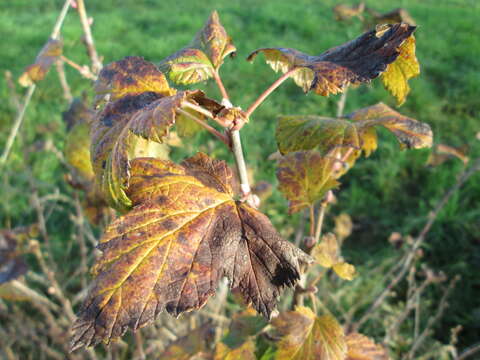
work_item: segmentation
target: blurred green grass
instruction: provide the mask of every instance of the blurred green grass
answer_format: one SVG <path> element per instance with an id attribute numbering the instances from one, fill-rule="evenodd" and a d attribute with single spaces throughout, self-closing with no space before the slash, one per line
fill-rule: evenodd
<path id="1" fill-rule="evenodd" d="M 238 49 L 237 58 L 226 61 L 222 69 L 222 76 L 234 103 L 245 108 L 277 77 L 259 57 L 252 66 L 244 60 L 251 50 L 266 46 L 293 47 L 313 55 L 359 35 L 363 30 L 359 21 L 340 23 L 334 21 L 331 9 L 337 2 L 308 0 L 286 1 L 218 1 L 202 2 L 191 0 L 166 1 L 122 0 L 87 1 L 87 10 L 94 19 L 93 31 L 98 51 L 107 63 L 131 55 L 139 55 L 156 62 L 187 44 L 214 8 L 218 10 L 222 21 Z M 480 54 L 480 5 L 478 1 L 416 0 L 390 1 L 368 0 L 367 5 L 381 12 L 400 7 L 406 8 L 417 22 L 417 54 L 423 69 L 420 77 L 411 81 L 412 92 L 400 112 L 432 125 L 436 142 L 453 146 L 470 145 L 469 157 L 480 156 L 480 144 L 474 135 L 479 132 Z M 344 179 L 333 213 L 348 212 L 355 222 L 355 233 L 347 241 L 345 252 L 360 268 L 382 262 L 384 257 L 394 253 L 386 239 L 392 231 L 415 235 L 423 225 L 429 212 L 437 201 L 454 182 L 463 165 L 455 159 L 433 169 L 425 165 L 430 150 L 400 152 L 392 136 L 382 131 L 379 150 L 368 159 L 362 159 Z M 437 330 L 440 338 L 447 342 L 451 327 L 461 323 L 465 328 L 460 343 L 471 344 L 480 329 L 480 281 L 478 274 L 480 263 L 480 178 L 477 173 L 449 202 L 428 235 L 425 248 L 425 259 L 435 269 L 444 271 L 450 276 L 460 273 L 463 277 L 453 297 L 447 314 Z M 38 151 L 25 160 L 22 151 L 40 141 L 51 140 L 59 149 L 63 149 L 65 130 L 60 116 L 66 106 L 56 74 L 53 70 L 39 86 L 27 111 L 25 120 L 2 178 L 0 210 L 0 226 L 24 225 L 35 221 L 36 215 L 29 202 L 29 177 L 34 176 L 39 193 L 72 193 L 63 180 L 65 169 L 50 151 Z M 265 180 L 275 184 L 275 164 L 266 159 L 275 151 L 274 130 L 278 114 L 307 114 L 334 115 L 338 96 L 323 98 L 310 94 L 306 96 L 291 82 L 287 82 L 256 111 L 254 119 L 241 131 L 248 163 L 254 170 L 256 180 Z M 25 66 L 31 63 L 49 34 L 63 1 L 44 0 L 36 1 L 19 0 L 0 3 L 0 71 L 10 70 L 17 79 Z M 350 90 L 345 112 L 382 101 L 394 107 L 394 101 L 376 80 L 370 85 Z M 73 11 L 67 18 L 62 32 L 66 56 L 81 64 L 89 61 L 81 41 L 81 29 L 76 15 Z M 265 211 L 280 229 L 292 228 L 299 218 L 286 217 L 286 202 L 276 191 L 265 205 Z M 14 115 L 4 78 L 0 82 L 0 149 L 4 146 Z M 70 225 L 62 216 L 61 211 L 53 211 L 48 220 L 57 254 L 62 255 L 62 240 L 71 233 Z M 90 84 L 68 67 L 67 76 L 75 96 L 80 96 L 84 90 L 91 96 Z M 192 152 L 211 148 L 211 137 L 201 134 L 187 149 Z M 211 83 L 201 85 L 208 93 L 218 97 L 216 88 Z M 215 155 L 233 161 L 224 150 L 215 150 Z M 185 151 L 172 156 L 183 156 Z"/>

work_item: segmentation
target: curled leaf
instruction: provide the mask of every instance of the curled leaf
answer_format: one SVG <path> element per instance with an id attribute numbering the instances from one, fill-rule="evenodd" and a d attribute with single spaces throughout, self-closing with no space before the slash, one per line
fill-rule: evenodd
<path id="1" fill-rule="evenodd" d="M 196 328 L 185 335 L 186 336 L 181 337 L 169 345 L 160 355 L 156 360 L 190 360 L 195 358 L 195 356 L 200 356 L 200 360 L 202 354 L 208 352 L 210 342 L 214 340 L 215 331 L 210 322 Z"/>
<path id="2" fill-rule="evenodd" d="M 314 204 L 325 196 L 326 192 L 339 186 L 339 182 L 336 180 L 337 176 L 336 167 L 337 160 L 332 157 L 325 157 L 316 151 L 300 151 L 291 153 L 281 158 L 279 162 L 276 174 L 279 182 L 279 189 L 289 201 L 289 212 L 294 213 Z"/>
<path id="3" fill-rule="evenodd" d="M 408 83 L 408 79 L 418 76 L 420 73 L 420 66 L 415 54 L 415 38 L 412 33 L 399 48 L 400 54 L 394 62 L 388 65 L 386 71 L 382 73 L 381 78 L 383 83 L 386 88 L 397 100 L 397 106 L 403 105 L 410 90 Z"/>
<path id="4" fill-rule="evenodd" d="M 275 360 L 344 360 L 347 352 L 347 347 L 343 330 L 336 320 L 332 316 L 328 315 L 317 317 L 309 308 L 303 307 L 297 307 L 295 311 L 291 311 L 282 313 L 276 318 L 272 320 L 272 324 L 282 337 L 277 344 L 278 348 Z"/>
<path id="5" fill-rule="evenodd" d="M 214 73 L 223 63 L 224 58 L 228 55 L 234 56 L 236 49 L 226 31 L 220 22 L 217 11 L 213 11 L 202 29 L 197 34 L 191 44 L 165 59 L 160 63 L 160 67 L 167 72 L 171 80 L 179 84 L 191 84 L 207 80 L 212 77 Z"/>
<path id="6" fill-rule="evenodd" d="M 232 172 L 223 161 L 212 160 L 207 155 L 199 153 L 179 166 L 171 162 L 147 158 L 138 158 L 132 161 L 131 177 L 128 195 L 133 203 L 133 209 L 113 222 L 108 228 L 98 247 L 104 253 L 93 268 L 97 278 L 80 311 L 79 318 L 74 325 L 73 349 L 86 345 L 94 345 L 121 336 L 128 328 L 136 329 L 149 323 L 163 310 L 176 316 L 184 312 L 200 308 L 214 292 L 221 277 L 226 276 L 230 281 L 230 288 L 238 288 L 244 299 L 266 317 L 270 316 L 282 288 L 286 286 L 293 286 L 299 278 L 299 262 L 309 262 L 310 258 L 290 243 L 281 238 L 265 215 L 245 204 L 234 200 L 232 188 Z"/>
<path id="7" fill-rule="evenodd" d="M 63 43 L 61 40 L 53 39 L 49 39 L 37 56 L 34 63 L 28 66 L 20 77 L 19 82 L 22 86 L 27 87 L 35 83 L 44 79 L 50 68 L 55 61 L 62 55 Z"/>
<path id="8" fill-rule="evenodd" d="M 403 24 L 386 25 L 365 33 L 354 40 L 328 50 L 317 56 L 311 56 L 294 49 L 286 48 L 264 48 L 256 50 L 249 55 L 247 60 L 252 61 L 259 52 L 263 52 L 269 65 L 276 71 L 280 70 L 284 73 L 297 67 L 293 75 L 296 84 L 306 92 L 311 90 L 320 95 L 325 96 L 342 92 L 348 84 L 367 82 L 377 77 L 386 70 L 387 65 L 395 61 L 400 53 L 399 47 L 414 31 L 416 27 Z"/>

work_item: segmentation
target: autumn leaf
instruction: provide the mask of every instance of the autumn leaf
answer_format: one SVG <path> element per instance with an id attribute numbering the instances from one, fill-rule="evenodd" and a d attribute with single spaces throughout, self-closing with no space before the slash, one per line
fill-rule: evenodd
<path id="1" fill-rule="evenodd" d="M 432 132 L 429 125 L 402 115 L 382 103 L 356 111 L 343 118 L 329 118 L 317 116 L 286 116 L 280 117 L 276 132 L 276 138 L 279 150 L 282 154 L 303 150 L 317 149 L 323 154 L 328 154 L 337 149 L 343 149 L 342 153 L 345 153 L 345 149 L 356 151 L 363 149 L 367 155 L 376 148 L 376 135 L 371 132 L 372 127 L 380 125 L 386 128 L 396 136 L 402 148 L 417 148 L 430 147 L 432 143 Z"/>
<path id="2" fill-rule="evenodd" d="M 466 153 L 467 148 L 465 146 L 458 148 L 443 144 L 437 144 L 434 149 L 429 156 L 427 161 L 427 165 L 433 166 L 437 166 L 452 158 L 456 158 L 462 161 L 466 165 L 468 164 L 469 158 Z"/>
<path id="3" fill-rule="evenodd" d="M 390 359 L 387 352 L 384 348 L 379 345 L 376 345 L 372 340 L 365 336 L 361 334 L 357 333 L 352 333 L 346 336 L 346 341 L 348 350 L 346 360 L 388 360 Z"/>
<path id="4" fill-rule="evenodd" d="M 354 266 L 345 262 L 340 255 L 340 247 L 337 239 L 335 235 L 331 233 L 323 235 L 322 239 L 312 250 L 312 256 L 316 261 L 320 265 L 327 268 L 332 268 L 337 275 L 343 279 L 348 280 L 352 280 L 356 275 L 356 271 Z"/>
<path id="5" fill-rule="evenodd" d="M 121 336 L 128 328 L 136 329 L 149 323 L 163 310 L 175 316 L 202 307 L 215 290 L 221 277 L 226 276 L 230 281 L 230 288 L 238 288 L 245 300 L 266 317 L 270 316 L 282 288 L 286 286 L 293 286 L 299 278 L 299 262 L 310 262 L 310 258 L 290 243 L 281 238 L 266 216 L 246 204 L 234 200 L 232 188 L 232 172 L 224 162 L 210 159 L 207 155 L 200 153 L 178 165 L 171 162 L 148 158 L 138 158 L 132 161 L 130 183 L 127 194 L 134 204 L 132 210 L 114 221 L 107 229 L 98 247 L 103 253 L 93 269 L 96 278 L 79 314 L 79 319 L 75 322 L 72 349 L 96 344 Z"/>
<path id="6" fill-rule="evenodd" d="M 351 235 L 353 227 L 353 223 L 351 217 L 346 213 L 341 213 L 341 214 L 335 217 L 334 216 L 335 225 L 334 229 L 335 235 L 336 235 L 339 242 L 341 243 L 345 240 L 344 239 Z"/>
<path id="7" fill-rule="evenodd" d="M 256 360 L 255 351 L 255 344 L 254 339 L 250 338 L 244 342 L 236 348 L 232 349 L 225 344 L 221 342 L 217 344 L 214 360 L 235 360 L 239 359 L 246 360 Z"/>
<path id="8" fill-rule="evenodd" d="M 168 73 L 170 80 L 178 84 L 192 84 L 210 79 L 223 63 L 224 58 L 228 55 L 234 56 L 236 49 L 226 31 L 220 22 L 217 11 L 213 11 L 203 28 L 197 34 L 191 44 L 163 60 L 160 64 L 160 68 Z"/>
<path id="9" fill-rule="evenodd" d="M 397 100 L 397 106 L 403 105 L 410 90 L 408 83 L 408 79 L 418 76 L 420 73 L 420 66 L 415 54 L 415 37 L 412 35 L 403 42 L 399 48 L 400 54 L 394 62 L 388 65 L 386 71 L 382 73 L 381 78 L 383 83 L 386 88 Z"/>
<path id="10" fill-rule="evenodd" d="M 325 157 L 316 151 L 300 151 L 291 153 L 281 158 L 279 162 L 276 174 L 279 182 L 279 189 L 289 201 L 289 212 L 294 213 L 314 204 L 325 196 L 326 192 L 339 186 L 337 179 L 336 165 L 337 161 L 334 157 Z"/>
<path id="11" fill-rule="evenodd" d="M 162 352 L 160 356 L 155 359 L 160 360 L 193 360 L 196 356 L 200 356 L 204 353 L 208 353 L 210 342 L 214 340 L 214 328 L 210 323 L 206 323 L 189 332 L 189 333 L 173 342 Z"/>
<path id="12" fill-rule="evenodd" d="M 22 255 L 25 252 L 22 250 L 24 241 L 34 235 L 38 232 L 38 227 L 36 225 L 28 227 L 19 227 L 12 230 L 6 229 L 0 230 L 0 284 L 6 283 L 23 275 L 27 272 L 28 268 L 27 264 Z"/>
<path id="13" fill-rule="evenodd" d="M 22 86 L 27 87 L 35 83 L 44 79 L 49 70 L 52 65 L 62 54 L 63 44 L 61 40 L 49 39 L 37 56 L 34 63 L 28 66 L 20 77 L 19 82 Z"/>
<path id="14" fill-rule="evenodd" d="M 406 23 L 415 27 L 416 23 L 413 18 L 407 10 L 402 8 L 398 8 L 383 14 L 377 12 L 367 7 L 367 10 L 374 18 L 376 24 L 381 24 L 402 23 Z"/>
<path id="15" fill-rule="evenodd" d="M 110 205 L 120 211 L 126 211 L 131 207 L 132 203 L 125 192 L 128 187 L 130 175 L 130 161 L 136 157 L 158 157 L 162 152 L 168 156 L 168 149 L 155 143 L 164 143 L 168 137 L 171 127 L 176 123 L 178 110 L 183 108 L 185 100 L 195 105 L 199 105 L 215 113 L 220 111 L 224 107 L 214 101 L 205 97 L 204 93 L 198 90 L 194 91 L 180 91 L 170 88 L 163 74 L 152 64 L 138 57 L 128 57 L 120 61 L 112 63 L 102 70 L 96 84 L 96 90 L 99 96 L 109 95 L 109 99 L 104 108 L 98 111 L 92 123 L 91 135 L 92 139 L 91 157 L 98 184 Z M 181 118 L 181 132 L 193 131 L 188 123 L 194 120 Z M 197 113 L 199 119 L 204 116 Z"/>
<path id="16" fill-rule="evenodd" d="M 256 50 L 249 55 L 247 60 L 252 61 L 259 52 L 264 53 L 268 64 L 276 71 L 286 72 L 296 68 L 292 75 L 294 82 L 306 92 L 311 90 L 320 95 L 325 96 L 342 92 L 348 84 L 354 84 L 368 82 L 377 77 L 386 70 L 387 65 L 395 61 L 400 53 L 400 46 L 414 31 L 416 27 L 405 24 L 395 24 L 391 25 L 385 25 L 368 32 L 353 40 L 344 44 L 330 49 L 317 56 L 311 56 L 294 49 L 286 48 L 264 48 Z"/>
<path id="17" fill-rule="evenodd" d="M 279 333 L 281 337 L 279 342 L 277 343 L 278 349 L 275 360 L 344 360 L 347 352 L 347 347 L 343 330 L 336 320 L 332 316 L 328 315 L 317 317 L 309 308 L 303 307 L 297 307 L 295 311 L 291 311 L 282 313 L 276 318 L 272 320 L 272 324 Z"/>

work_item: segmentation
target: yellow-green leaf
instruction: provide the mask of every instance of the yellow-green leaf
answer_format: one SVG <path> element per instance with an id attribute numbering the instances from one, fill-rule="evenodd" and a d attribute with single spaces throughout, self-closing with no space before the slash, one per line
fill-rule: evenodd
<path id="1" fill-rule="evenodd" d="M 281 340 L 277 343 L 278 349 L 275 360 L 344 360 L 347 352 L 347 347 L 343 330 L 336 320 L 332 316 L 328 315 L 317 317 L 309 308 L 303 307 L 297 307 L 295 311 L 291 311 L 282 313 L 272 321 L 272 325 L 274 326 L 281 336 Z"/>
<path id="2" fill-rule="evenodd" d="M 168 57 L 160 62 L 160 67 L 168 73 L 171 80 L 179 84 L 191 84 L 206 80 L 212 77 L 214 73 L 223 63 L 224 58 L 229 55 L 234 56 L 236 49 L 226 31 L 220 22 L 217 11 L 213 11 L 204 26 L 198 33 L 190 45 Z"/>
<path id="3" fill-rule="evenodd" d="M 382 81 L 387 90 L 397 99 L 397 106 L 403 105 L 410 90 L 408 83 L 408 79 L 418 76 L 420 73 L 420 66 L 415 54 L 415 37 L 412 35 L 407 38 L 399 48 L 400 54 L 394 62 L 388 65 L 386 71 L 382 73 Z"/>
<path id="4" fill-rule="evenodd" d="M 280 159 L 276 173 L 279 183 L 279 189 L 289 201 L 289 212 L 294 213 L 314 204 L 323 198 L 327 191 L 339 186 L 339 182 L 336 181 L 338 174 L 335 167 L 337 162 L 335 158 L 323 156 L 316 151 L 302 151 L 288 154 Z"/>
<path id="5" fill-rule="evenodd" d="M 322 239 L 312 250 L 312 256 L 316 261 L 320 265 L 327 268 L 332 268 L 339 277 L 346 280 L 352 280 L 356 276 L 355 267 L 348 263 L 344 262 L 340 254 L 340 247 L 337 239 L 335 235 L 331 233 L 323 235 Z"/>
<path id="6" fill-rule="evenodd" d="M 335 263 L 332 267 L 335 273 L 341 278 L 345 280 L 349 280 L 350 281 L 354 279 L 356 275 L 356 270 L 354 266 L 348 263 L 344 262 Z"/>

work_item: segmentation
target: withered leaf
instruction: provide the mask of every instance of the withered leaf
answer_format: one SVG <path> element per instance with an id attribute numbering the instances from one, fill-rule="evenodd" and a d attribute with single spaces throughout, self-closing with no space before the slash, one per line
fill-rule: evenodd
<path id="1" fill-rule="evenodd" d="M 373 127 L 380 125 L 386 128 L 396 136 L 402 148 L 417 148 L 430 147 L 432 143 L 432 132 L 429 125 L 403 115 L 393 110 L 383 103 L 375 105 L 356 111 L 343 118 L 328 118 L 316 116 L 286 116 L 280 117 L 276 132 L 276 136 L 278 147 L 281 153 L 286 153 L 317 148 L 323 154 L 328 154 L 333 150 L 340 148 L 357 150 L 362 149 L 368 154 L 376 148 L 376 134 L 371 133 Z"/>
<path id="2" fill-rule="evenodd" d="M 195 104 L 205 107 L 213 112 L 220 111 L 223 107 L 214 101 L 205 97 L 204 93 L 200 91 L 180 91 L 170 88 L 163 74 L 152 64 L 138 57 L 128 57 L 120 61 L 112 63 L 102 70 L 97 81 L 96 90 L 99 95 L 110 94 L 110 99 L 104 108 L 98 111 L 92 124 L 92 148 L 91 157 L 98 184 L 110 205 L 120 211 L 128 210 L 132 203 L 125 192 L 129 183 L 129 161 L 139 156 L 152 157 L 158 156 L 161 150 L 158 145 L 152 145 L 152 142 L 163 143 L 169 135 L 170 128 L 176 123 L 177 115 L 177 110 L 183 107 L 183 102 L 187 100 Z M 184 123 L 192 120 L 188 119 L 182 119 L 182 129 L 189 125 Z M 163 145 L 163 152 L 169 154 Z"/>
<path id="3" fill-rule="evenodd" d="M 390 359 L 387 352 L 384 348 L 379 345 L 376 345 L 372 340 L 365 336 L 361 334 L 357 333 L 352 333 L 346 336 L 346 341 L 348 350 L 346 360 L 388 360 Z"/>
<path id="4" fill-rule="evenodd" d="M 318 151 L 300 151 L 288 154 L 280 159 L 276 173 L 279 184 L 279 189 L 289 201 L 289 212 L 294 213 L 314 204 L 325 196 L 326 192 L 339 186 L 338 177 L 336 169 L 337 158 L 322 156 Z"/>
<path id="5" fill-rule="evenodd" d="M 200 308 L 214 292 L 221 277 L 226 276 L 230 281 L 230 288 L 238 288 L 245 300 L 266 317 L 270 316 L 282 288 L 286 286 L 293 286 L 299 278 L 299 262 L 309 262 L 310 258 L 290 243 L 281 238 L 266 216 L 246 204 L 233 200 L 232 173 L 224 161 L 213 160 L 201 152 L 180 165 L 167 161 L 148 158 L 138 158 L 132 161 L 131 177 L 128 195 L 133 203 L 133 209 L 113 222 L 108 228 L 98 247 L 104 253 L 93 268 L 97 278 L 84 303 L 74 327 L 72 349 L 95 344 L 121 336 L 128 328 L 136 329 L 150 322 L 163 310 L 176 316 L 184 312 Z"/>
<path id="6" fill-rule="evenodd" d="M 37 56 L 34 63 L 28 66 L 20 77 L 19 82 L 22 86 L 27 87 L 39 81 L 43 80 L 53 63 L 62 55 L 63 43 L 61 40 L 53 39 L 49 39 Z"/>
<path id="7" fill-rule="evenodd" d="M 387 65 L 395 61 L 400 53 L 399 47 L 414 31 L 416 27 L 401 23 L 402 24 L 385 25 L 368 32 L 351 41 L 339 46 L 330 49 L 317 56 L 311 56 L 294 49 L 286 48 L 267 48 L 257 49 L 248 56 L 247 60 L 251 62 L 259 52 L 263 52 L 269 65 L 276 71 L 280 70 L 284 73 L 294 68 L 299 68 L 292 75 L 296 84 L 306 92 L 311 90 L 320 95 L 325 96 L 342 92 L 348 84 L 367 82 L 377 77 L 386 70 Z"/>
<path id="8" fill-rule="evenodd" d="M 210 343 L 214 340 L 215 333 L 212 324 L 206 323 L 189 332 L 189 333 L 170 344 L 165 350 L 156 360 L 190 360 L 197 355 L 208 352 Z"/>
<path id="9" fill-rule="evenodd" d="M 277 344 L 278 348 L 275 360 L 344 360 L 347 352 L 347 347 L 343 330 L 336 320 L 332 316 L 328 315 L 317 317 L 309 308 L 303 307 L 297 307 L 295 311 L 291 311 L 282 313 L 276 318 L 272 320 L 272 324 L 282 337 Z"/>
<path id="10" fill-rule="evenodd" d="M 382 73 L 381 78 L 383 83 L 386 88 L 397 100 L 397 106 L 403 105 L 410 90 L 408 83 L 408 79 L 418 76 L 420 73 L 420 66 L 415 54 L 415 37 L 413 35 L 409 36 L 399 48 L 400 54 L 394 62 L 388 65 L 386 71 Z"/>
<path id="11" fill-rule="evenodd" d="M 458 148 L 443 144 L 437 144 L 427 160 L 427 164 L 431 166 L 436 166 L 440 165 L 446 161 L 451 158 L 456 158 L 462 161 L 466 165 L 468 164 L 469 158 L 466 153 L 467 148 L 465 146 Z"/>
<path id="12" fill-rule="evenodd" d="M 224 58 L 228 55 L 234 56 L 236 49 L 226 31 L 220 22 L 217 11 L 213 11 L 203 28 L 197 34 L 191 44 L 163 60 L 160 64 L 161 69 L 168 73 L 171 80 L 179 84 L 192 84 L 207 80 L 212 77 L 214 73 L 223 63 Z"/>

